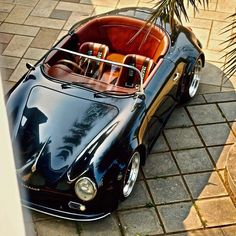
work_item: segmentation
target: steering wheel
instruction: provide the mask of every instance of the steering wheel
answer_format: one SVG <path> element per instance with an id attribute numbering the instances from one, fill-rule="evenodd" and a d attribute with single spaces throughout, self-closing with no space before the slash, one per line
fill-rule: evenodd
<path id="1" fill-rule="evenodd" d="M 71 68 L 73 72 L 78 72 L 82 74 L 84 70 L 76 63 L 70 60 L 66 59 L 62 59 L 57 62 L 59 64 L 63 64 L 69 66 L 69 68 Z"/>

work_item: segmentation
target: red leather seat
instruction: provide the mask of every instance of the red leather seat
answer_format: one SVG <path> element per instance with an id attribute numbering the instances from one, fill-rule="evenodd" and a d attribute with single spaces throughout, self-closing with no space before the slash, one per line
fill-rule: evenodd
<path id="1" fill-rule="evenodd" d="M 88 55 L 97 57 L 101 59 L 105 59 L 109 51 L 109 49 L 107 45 L 91 42 L 85 42 L 79 47 L 79 51 L 80 53 Z"/>
<path id="2" fill-rule="evenodd" d="M 109 49 L 107 45 L 97 43 L 89 42 L 84 42 L 79 48 L 79 52 L 90 56 L 94 56 L 101 59 L 105 59 L 109 51 Z M 105 63 L 93 60 L 88 60 L 84 57 L 80 57 L 80 61 L 78 62 L 77 63 L 83 68 L 84 72 L 83 74 L 90 77 L 96 78 L 100 78 L 103 70 L 104 64 Z"/>
<path id="3" fill-rule="evenodd" d="M 139 55 L 133 54 L 128 54 L 124 59 L 123 64 L 125 64 L 130 65 L 135 67 L 140 71 L 143 78 L 143 81 L 144 83 L 151 71 L 154 66 L 154 61 L 151 59 L 147 57 Z M 121 72 L 116 85 L 125 87 L 129 87 L 134 88 L 136 84 L 140 84 L 140 79 L 138 73 L 133 70 L 129 68 L 123 67 L 121 70 Z"/>

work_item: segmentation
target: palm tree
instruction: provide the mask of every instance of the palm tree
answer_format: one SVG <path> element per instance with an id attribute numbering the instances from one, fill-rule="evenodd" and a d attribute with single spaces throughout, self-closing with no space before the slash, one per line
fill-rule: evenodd
<path id="1" fill-rule="evenodd" d="M 198 4 L 204 5 L 204 8 L 208 6 L 210 0 L 158 0 L 153 9 L 152 16 L 146 22 L 151 24 L 155 22 L 157 18 L 160 18 L 162 22 L 169 22 L 173 30 L 174 28 L 174 19 L 175 17 L 182 25 L 182 21 L 183 17 L 186 21 L 189 21 L 187 10 L 188 7 L 192 7 L 194 11 L 194 14 L 198 12 Z M 229 31 L 234 30 L 230 37 L 225 40 L 224 44 L 226 45 L 224 49 L 230 49 L 230 51 L 226 53 L 225 58 L 226 56 L 226 60 L 223 71 L 225 75 L 228 79 L 233 76 L 236 72 L 236 13 L 228 17 L 233 20 L 224 30 L 225 33 Z"/>

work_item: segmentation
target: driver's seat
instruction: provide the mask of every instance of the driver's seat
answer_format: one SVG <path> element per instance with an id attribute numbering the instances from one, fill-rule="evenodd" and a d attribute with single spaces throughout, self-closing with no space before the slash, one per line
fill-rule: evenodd
<path id="1" fill-rule="evenodd" d="M 108 45 L 91 42 L 84 42 L 79 48 L 79 53 L 85 54 L 87 55 L 96 57 L 101 59 L 105 59 L 109 51 Z M 102 62 L 97 61 L 93 60 L 83 60 L 86 58 L 81 58 L 82 60 L 83 61 L 79 63 L 82 68 L 84 69 L 85 73 L 84 75 L 89 76 L 94 76 L 94 73 L 98 74 L 98 78 L 100 76 L 103 70 L 104 63 Z"/>
<path id="2" fill-rule="evenodd" d="M 127 54 L 124 59 L 123 64 L 125 64 L 136 67 L 139 71 L 140 71 L 143 78 L 143 82 L 145 82 L 145 81 L 149 75 L 154 65 L 154 61 L 151 59 L 147 57 L 141 55 L 133 54 Z M 124 87 L 128 87 L 133 88 L 138 84 L 140 84 L 140 79 L 138 73 L 131 69 L 126 67 L 122 67 L 120 75 L 117 81 L 116 85 Z"/>

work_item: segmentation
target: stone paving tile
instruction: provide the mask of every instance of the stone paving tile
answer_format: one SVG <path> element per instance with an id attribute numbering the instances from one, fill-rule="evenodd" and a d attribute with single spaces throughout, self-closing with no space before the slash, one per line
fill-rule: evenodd
<path id="1" fill-rule="evenodd" d="M 12 69 L 3 68 L 5 69 L 1 70 L 0 69 L 1 75 L 1 79 L 7 81 L 10 77 L 13 71 Z"/>
<path id="2" fill-rule="evenodd" d="M 221 123 L 223 124 L 216 124 L 200 126 L 197 127 L 201 135 L 207 146 L 216 145 L 221 145 L 233 143 L 235 141 L 235 137 L 233 136 L 232 132 L 226 123 Z"/>
<path id="3" fill-rule="evenodd" d="M 225 23 L 221 21 L 218 21 L 214 20 L 213 23 L 210 36 L 211 39 L 219 40 L 223 41 L 228 37 L 230 36 L 230 32 L 227 32 L 223 34 L 222 33 L 223 31 L 221 30 L 229 24 L 227 23 Z"/>
<path id="4" fill-rule="evenodd" d="M 48 17 L 49 17 L 52 12 L 56 6 L 58 2 L 59 1 L 50 1 L 40 0 L 37 4 L 33 11 L 32 10 L 31 15 L 35 16 Z"/>
<path id="5" fill-rule="evenodd" d="M 228 195 L 228 194 L 219 177 L 217 173 L 218 172 L 209 172 L 207 173 L 200 173 L 196 174 L 186 175 L 184 177 L 192 195 L 194 199 L 199 199 L 212 197 L 223 196 Z"/>
<path id="6" fill-rule="evenodd" d="M 29 16 L 24 24 L 29 25 L 41 27 L 56 29 L 62 29 L 65 23 L 65 21 L 63 20 L 49 18 L 34 16 Z"/>
<path id="7" fill-rule="evenodd" d="M 208 43 L 207 49 L 208 48 L 209 50 L 222 51 L 229 51 L 229 49 L 225 49 L 225 46 L 227 45 L 224 45 L 222 40 L 218 40 L 210 39 Z"/>
<path id="8" fill-rule="evenodd" d="M 94 10 L 93 15 L 103 14 L 104 13 L 114 10 L 115 8 L 108 7 L 102 6 L 96 6 Z"/>
<path id="9" fill-rule="evenodd" d="M 150 178 L 155 177 L 159 177 L 163 176 L 179 174 L 179 172 L 175 163 L 170 153 L 169 152 L 167 153 L 151 154 L 149 155 L 144 167 L 143 166 L 143 170 L 145 177 Z"/>
<path id="10" fill-rule="evenodd" d="M 184 104 L 185 105 L 194 105 L 207 103 L 206 102 L 203 96 L 204 95 L 201 95 L 197 94 L 196 96 L 195 94 L 195 97 L 191 99 L 191 100 Z"/>
<path id="11" fill-rule="evenodd" d="M 130 1 L 124 0 L 120 0 L 118 3 L 117 8 L 133 7 L 137 6 L 139 1 L 140 0 L 135 0 L 128 2 Z"/>
<path id="12" fill-rule="evenodd" d="M 6 19 L 5 22 L 15 23 L 19 24 L 23 24 L 29 15 L 32 10 L 32 7 L 26 6 L 22 6 L 18 5 L 20 6 L 15 6 L 13 10 L 10 13 Z"/>
<path id="13" fill-rule="evenodd" d="M 11 11 L 14 7 L 14 5 L 12 4 L 4 3 L 0 2 L 0 11 L 2 12 L 6 12 L 7 13 L 11 12 Z"/>
<path id="14" fill-rule="evenodd" d="M 193 120 L 196 125 L 203 124 L 207 124 L 220 122 L 224 122 L 225 120 L 222 115 L 221 113 L 215 104 L 208 104 L 204 105 L 199 105 L 187 107 L 188 110 Z"/>
<path id="15" fill-rule="evenodd" d="M 2 43 L 6 44 L 10 42 L 13 36 L 12 34 L 0 33 L 0 43 Z"/>
<path id="16" fill-rule="evenodd" d="M 34 211 L 31 212 L 34 223 L 35 222 L 41 221 L 52 220 L 59 219 L 45 214 L 44 214 Z"/>
<path id="17" fill-rule="evenodd" d="M 81 20 L 88 18 L 90 15 L 85 13 L 77 12 L 72 12 L 71 16 L 70 16 L 65 25 L 63 28 L 64 30 L 68 30 L 76 23 Z"/>
<path id="18" fill-rule="evenodd" d="M 219 102 L 232 101 L 236 100 L 236 92 L 221 92 L 221 93 L 205 94 L 204 95 L 205 98 L 208 103 L 215 102 Z"/>
<path id="19" fill-rule="evenodd" d="M 196 15 L 196 18 L 190 17 L 189 20 L 191 21 L 187 22 L 184 22 L 184 25 L 187 26 L 193 27 L 195 28 L 199 28 L 206 29 L 210 30 L 210 29 L 212 25 L 212 20 L 204 19 L 198 19 Z"/>
<path id="20" fill-rule="evenodd" d="M 165 124 L 165 128 L 171 128 L 184 127 L 191 126 L 193 125 L 188 115 L 183 107 L 179 107 L 174 110 L 174 111 L 171 115 L 166 125 Z"/>
<path id="21" fill-rule="evenodd" d="M 63 0 L 63 2 L 68 2 L 75 3 L 79 3 L 81 1 L 79 0 Z"/>
<path id="22" fill-rule="evenodd" d="M 18 82 L 21 78 L 27 71 L 26 64 L 28 62 L 34 65 L 37 61 L 30 59 L 22 59 L 15 70 L 14 71 L 9 79 L 9 81 L 14 82 Z"/>
<path id="23" fill-rule="evenodd" d="M 224 169 L 226 164 L 226 162 L 227 154 L 231 146 L 232 145 L 225 145 L 227 146 L 212 147 L 208 148 L 209 151 L 215 163 L 217 168 L 220 169 Z"/>
<path id="24" fill-rule="evenodd" d="M 210 159 L 208 154 L 204 148 L 199 148 L 201 149 L 194 149 L 179 151 L 175 151 L 174 154 L 176 160 L 179 166 L 181 173 L 188 173 L 202 171 L 206 171 L 213 170 L 214 167 Z"/>
<path id="25" fill-rule="evenodd" d="M 7 45 L 8 44 L 4 44 L 0 43 L 0 54 L 2 54 L 2 52 L 6 49 Z"/>
<path id="26" fill-rule="evenodd" d="M 51 48 L 58 36 L 59 32 L 60 31 L 55 29 L 41 28 L 39 32 L 32 42 L 30 46 L 32 47 L 44 49 L 48 49 Z"/>
<path id="27" fill-rule="evenodd" d="M 112 0 L 114 1 L 106 0 L 92 0 L 93 5 L 104 6 L 112 7 L 116 7 L 118 1 L 116 0 L 117 1 Z M 85 4 L 91 4 L 91 0 L 80 0 L 80 3 Z"/>
<path id="28" fill-rule="evenodd" d="M 28 36 L 36 36 L 39 30 L 39 27 L 34 27 L 30 26 L 20 25 L 8 23 L 4 23 L 0 25 L 0 32 L 8 33 L 13 34 L 23 35 Z"/>
<path id="29" fill-rule="evenodd" d="M 22 57 L 29 46 L 33 39 L 32 37 L 24 36 L 15 35 L 10 42 L 5 50 L 4 49 L 3 55 L 17 57 Z"/>
<path id="30" fill-rule="evenodd" d="M 221 69 L 211 63 L 207 62 L 204 68 L 202 69 L 201 74 L 201 83 L 219 86 L 221 86 L 222 81 L 222 77 L 223 73 Z"/>
<path id="31" fill-rule="evenodd" d="M 223 112 L 225 116 L 228 121 L 232 121 L 236 120 L 236 102 L 230 102 L 226 103 L 220 103 L 219 106 L 222 111 Z"/>
<path id="32" fill-rule="evenodd" d="M 195 208 L 192 204 L 192 202 L 187 202 L 183 203 L 178 203 L 160 206 L 157 207 L 160 213 L 161 218 L 164 224 L 164 226 L 167 232 L 183 231 L 184 230 L 198 229 L 202 228 L 202 225 L 199 217 Z"/>
<path id="33" fill-rule="evenodd" d="M 120 203 L 119 208 L 120 209 L 125 209 L 135 207 L 145 206 L 147 204 L 151 202 L 151 199 L 149 194 L 146 188 L 144 181 L 138 181 L 135 186 L 133 191 L 129 197 L 124 201 Z"/>
<path id="34" fill-rule="evenodd" d="M 151 150 L 151 153 L 161 152 L 165 151 L 169 151 L 169 148 L 163 136 L 163 134 L 161 134 L 156 141 L 154 145 Z"/>
<path id="35" fill-rule="evenodd" d="M 0 68 L 4 68 L 15 69 L 17 65 L 20 60 L 20 58 L 11 57 L 7 56 L 1 56 L 0 54 Z"/>
<path id="36" fill-rule="evenodd" d="M 68 19 L 70 16 L 72 12 L 71 11 L 59 10 L 53 10 L 50 16 L 52 18 L 64 20 L 68 20 Z"/>
<path id="37" fill-rule="evenodd" d="M 79 12 L 85 14 L 90 14 L 88 15 L 92 14 L 93 10 L 94 10 L 94 6 L 93 5 L 81 4 L 66 2 L 59 2 L 55 9 L 60 10 L 64 10 L 68 11 Z M 111 1 L 109 1 L 110 4 L 108 6 L 112 7 Z M 105 2 L 104 0 L 101 1 Z M 79 1 L 82 3 L 84 2 Z M 97 3 L 96 5 L 98 5 Z"/>
<path id="38" fill-rule="evenodd" d="M 164 131 L 164 132 L 169 143 L 172 149 L 173 150 L 198 147 L 204 146 L 203 145 L 194 127 L 189 127 L 191 128 L 183 128 L 169 129 Z"/>
<path id="39" fill-rule="evenodd" d="M 28 49 L 25 54 L 24 57 L 25 58 L 33 59 L 35 60 L 39 60 L 47 51 L 47 50 L 35 48 L 28 48 Z"/>
<path id="40" fill-rule="evenodd" d="M 15 82 L 7 81 L 3 80 L 2 82 L 4 94 L 7 94 L 11 88 L 15 85 Z"/>
<path id="41" fill-rule="evenodd" d="M 74 236 L 78 236 L 78 234 L 75 222 L 71 221 L 67 221 L 54 218 L 54 219 L 42 221 L 37 221 L 35 222 L 35 226 L 37 233 L 37 235 L 51 235 L 64 236 L 66 232 L 66 235 Z"/>
<path id="42" fill-rule="evenodd" d="M 26 235 L 31 236 L 35 236 L 37 235 L 35 229 L 33 220 L 32 216 L 32 212 L 28 209 L 26 208 L 22 208 L 23 217 L 25 226 Z"/>
<path id="43" fill-rule="evenodd" d="M 204 53 L 206 58 L 207 58 L 208 61 L 218 62 L 220 63 L 224 63 L 225 60 L 224 55 L 225 57 L 225 52 L 221 51 L 221 52 L 213 50 L 205 49 L 204 48 Z M 224 73 L 221 71 L 220 69 L 221 73 Z M 212 77 L 212 75 L 209 76 Z M 203 78 L 202 76 L 201 78 Z"/>
<path id="44" fill-rule="evenodd" d="M 138 4 L 138 7 L 146 7 L 153 8 L 155 6 L 155 2 L 147 0 L 140 0 Z"/>
<path id="45" fill-rule="evenodd" d="M 205 200 L 200 200 L 196 201 L 196 204 L 202 217 L 205 222 L 207 227 L 214 226 L 218 226 L 230 224 L 235 224 L 236 222 L 236 209 L 231 200 L 229 197 L 224 197 L 222 198 L 211 199 Z"/>
<path id="46" fill-rule="evenodd" d="M 200 41 L 202 44 L 204 49 L 205 47 L 206 49 L 208 41 L 209 37 L 209 31 L 208 29 L 198 28 L 192 27 L 192 29 L 194 33 Z"/>
<path id="47" fill-rule="evenodd" d="M 198 95 L 199 94 L 214 93 L 219 92 L 221 91 L 221 87 L 216 85 L 211 85 L 200 83 L 198 91 Z"/>
<path id="48" fill-rule="evenodd" d="M 177 202 L 182 201 L 191 200 L 189 195 L 180 176 L 174 176 L 176 177 L 159 178 L 151 180 L 148 180 L 148 184 L 152 195 L 156 204 L 163 204 Z"/>
<path id="49" fill-rule="evenodd" d="M 121 234 L 119 229 L 118 222 L 115 216 L 113 215 L 112 215 L 98 221 L 92 222 L 76 222 L 77 228 L 78 229 L 77 232 L 81 234 L 78 235 L 83 236 L 95 236 L 93 235 L 100 236 L 120 236 Z"/>
<path id="50" fill-rule="evenodd" d="M 171 234 L 171 236 L 225 236 L 222 231 L 222 230 L 217 228 L 213 228 L 211 229 L 206 229 L 191 231 L 185 232 L 183 233 Z"/>
<path id="51" fill-rule="evenodd" d="M 154 209 L 152 208 L 142 208 L 140 209 L 132 210 L 119 212 L 120 219 L 124 231 L 124 235 L 133 235 L 150 235 L 163 233 L 163 231 L 158 218 Z"/>
<path id="52" fill-rule="evenodd" d="M 0 21 L 4 21 L 8 15 L 8 13 L 2 12 L 0 12 Z"/>
<path id="53" fill-rule="evenodd" d="M 32 6 L 33 7 L 37 4 L 38 0 L 15 0 L 14 3 L 17 4 L 21 5 Z"/>
<path id="54" fill-rule="evenodd" d="M 221 228 L 224 234 L 224 236 L 235 236 L 236 234 L 236 225 L 232 225 L 234 226 L 224 227 Z"/>
<path id="55" fill-rule="evenodd" d="M 198 18 L 205 19 L 213 20 L 224 21 L 228 21 L 230 20 L 226 18 L 230 15 L 228 13 L 222 12 L 211 11 L 205 10 L 199 10 L 198 14 Z"/>
<path id="56" fill-rule="evenodd" d="M 220 11 L 230 13 L 235 13 L 235 8 L 236 2 L 232 0 L 233 1 L 227 1 L 227 5 L 225 1 L 226 0 L 218 0 L 217 5 L 217 10 Z"/>

